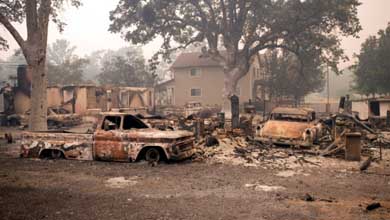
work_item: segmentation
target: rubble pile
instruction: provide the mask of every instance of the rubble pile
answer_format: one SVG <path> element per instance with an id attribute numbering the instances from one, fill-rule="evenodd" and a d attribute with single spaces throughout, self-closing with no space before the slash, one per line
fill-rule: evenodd
<path id="1" fill-rule="evenodd" d="M 219 144 L 212 146 L 206 146 L 206 142 L 205 139 L 200 141 L 196 146 L 197 150 L 191 161 L 198 162 L 202 162 L 214 164 L 222 164 L 249 167 L 258 167 L 263 169 L 276 170 L 281 170 L 280 176 L 285 177 L 289 177 L 296 174 L 309 175 L 304 172 L 305 168 L 316 168 L 320 167 L 325 168 L 335 168 L 358 171 L 359 167 L 368 161 L 356 162 L 351 162 L 338 158 L 321 156 L 321 150 L 318 145 L 312 149 L 298 149 L 294 147 L 283 147 L 272 145 L 265 145 L 251 140 L 247 138 L 230 136 L 219 139 L 215 137 Z M 363 154 L 370 158 L 379 158 L 379 148 L 367 148 L 369 149 L 364 149 Z M 287 172 L 294 169 L 294 173 L 281 173 L 283 172 Z M 378 166 L 376 164 L 371 166 Z M 372 159 L 373 161 L 378 159 Z"/>
<path id="2" fill-rule="evenodd" d="M 278 116 L 283 113 L 290 116 L 285 119 L 274 119 L 275 124 L 286 131 L 285 135 L 299 134 L 298 127 L 307 126 L 305 133 L 309 130 L 311 135 L 309 145 L 300 143 L 305 143 L 304 137 L 291 145 L 291 139 L 277 140 L 271 138 L 259 139 L 260 131 L 271 117 L 263 117 L 252 112 L 241 115 L 239 119 L 239 127 L 233 129 L 231 119 L 212 111 L 208 111 L 204 114 L 194 113 L 185 117 L 168 117 L 173 129 L 194 131 L 197 142 L 196 148 L 197 152 L 193 157 L 193 161 L 203 161 L 213 163 L 261 167 L 276 169 L 290 169 L 305 166 L 322 166 L 324 157 L 329 157 L 338 159 L 347 157 L 348 136 L 354 134 L 359 136 L 359 156 L 365 158 L 370 157 L 376 160 L 381 157 L 380 148 L 389 146 L 390 140 L 390 132 L 386 133 L 373 129 L 368 121 L 360 121 L 356 116 L 344 112 L 331 115 L 324 115 L 319 118 L 316 117 L 314 112 L 307 109 L 279 108 Z M 285 142 L 282 146 L 278 141 Z M 272 130 L 279 130 L 275 126 Z M 306 116 L 309 122 L 305 121 Z"/>
<path id="3" fill-rule="evenodd" d="M 218 140 L 219 144 L 220 145 L 208 147 L 205 145 L 205 141 L 201 141 L 197 146 L 197 152 L 192 161 L 204 161 L 212 163 L 220 163 L 234 165 L 242 165 L 248 167 L 259 167 L 277 169 L 283 170 L 288 169 L 292 169 L 304 166 L 321 166 L 315 162 L 313 162 L 306 158 L 308 156 L 312 158 L 314 154 L 312 152 L 304 151 L 297 152 L 290 148 L 281 148 L 271 145 L 265 145 L 261 143 L 254 142 L 247 138 L 237 137 L 226 137 Z"/>
<path id="4" fill-rule="evenodd" d="M 152 113 L 147 111 L 136 111 L 132 114 L 146 124 L 148 128 L 156 128 L 155 132 L 164 131 L 175 131 L 184 130 L 192 132 L 193 137 L 196 141 L 196 151 L 192 161 L 203 161 L 213 163 L 219 163 L 277 169 L 283 170 L 306 166 L 321 166 L 324 157 L 359 161 L 368 158 L 374 161 L 382 158 L 382 148 L 390 147 L 390 133 L 379 129 L 368 120 L 364 122 L 351 112 L 341 111 L 335 115 L 324 114 L 319 117 L 313 109 L 305 108 L 277 107 L 268 114 L 257 114 L 253 105 L 248 105 L 241 114 L 233 114 L 229 117 L 225 117 L 225 113 L 216 107 L 203 107 L 199 102 L 192 102 L 183 107 L 172 107 L 161 110 L 162 115 L 155 115 L 156 111 Z M 79 115 L 67 110 L 63 107 L 50 107 L 48 111 L 48 124 L 50 129 L 72 133 L 93 134 L 97 125 L 97 118 L 93 115 Z M 9 121 L 26 128 L 29 112 L 23 115 L 7 116 Z M 128 113 L 129 109 L 118 109 L 119 113 Z M 7 140 L 12 143 L 13 136 L 7 133 Z M 353 160 L 347 157 L 354 153 L 358 155 L 352 155 Z"/>
<path id="5" fill-rule="evenodd" d="M 356 120 L 353 116 L 345 115 L 335 115 L 332 120 L 335 122 L 333 127 L 328 127 L 321 138 L 310 147 L 293 146 L 295 145 L 285 146 L 277 145 L 271 142 L 261 142 L 246 135 L 245 128 L 234 129 L 229 132 L 224 129 L 216 129 L 213 133 L 198 141 L 197 148 L 197 152 L 192 160 L 197 161 L 204 161 L 212 163 L 219 163 L 235 165 L 241 165 L 249 167 L 259 167 L 284 170 L 304 167 L 322 166 L 326 157 L 337 158 L 337 160 L 346 157 L 346 136 L 354 132 L 361 136 L 360 142 L 361 152 L 361 156 L 365 158 L 370 158 L 374 161 L 381 158 L 381 147 L 385 147 L 389 146 L 390 140 L 390 133 L 374 131 L 368 125 Z"/>

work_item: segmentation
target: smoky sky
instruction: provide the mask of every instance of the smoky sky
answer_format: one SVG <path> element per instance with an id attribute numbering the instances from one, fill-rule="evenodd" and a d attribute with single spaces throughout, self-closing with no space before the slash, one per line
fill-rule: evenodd
<path id="1" fill-rule="evenodd" d="M 104 49 L 117 49 L 130 44 L 121 39 L 120 35 L 116 34 L 112 34 L 108 32 L 108 27 L 110 23 L 108 16 L 110 10 L 114 9 L 118 1 L 96 0 L 83 0 L 83 6 L 78 9 L 71 8 L 66 10 L 62 13 L 62 18 L 67 24 L 63 33 L 59 33 L 55 26 L 51 24 L 49 32 L 49 43 L 53 42 L 57 39 L 68 39 L 73 45 L 77 47 L 76 51 L 79 56 L 83 56 L 91 53 L 92 51 Z M 347 55 L 351 58 L 353 54 L 359 52 L 361 43 L 370 35 L 376 34 L 379 29 L 385 28 L 390 19 L 390 0 L 361 0 L 362 4 L 359 8 L 359 16 L 363 29 L 359 34 L 360 38 L 356 39 L 351 37 L 343 39 L 341 46 L 345 49 Z M 16 43 L 1 24 L 0 26 L 1 35 L 6 37 L 9 41 L 10 46 L 10 50 L 6 52 L 0 52 L 0 58 L 4 59 L 12 54 L 14 49 L 19 49 Z M 151 56 L 157 49 L 161 42 L 158 40 L 155 41 L 143 47 L 144 53 L 147 58 Z M 24 25 L 16 25 L 23 35 L 25 34 Z M 352 61 L 341 65 L 342 67 L 349 65 Z"/>

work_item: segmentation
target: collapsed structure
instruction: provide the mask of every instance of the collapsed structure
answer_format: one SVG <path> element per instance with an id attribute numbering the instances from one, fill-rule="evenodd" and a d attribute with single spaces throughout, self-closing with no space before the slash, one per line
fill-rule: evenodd
<path id="1" fill-rule="evenodd" d="M 390 117 L 390 97 L 383 96 L 385 97 L 372 98 L 353 100 L 352 101 L 352 107 L 351 105 L 352 112 L 355 112 L 361 120 L 367 120 L 373 125 L 377 127 L 381 127 L 390 126 L 390 120 L 386 119 Z"/>
<path id="2" fill-rule="evenodd" d="M 96 116 L 101 112 L 113 111 L 132 112 L 145 112 L 154 108 L 154 90 L 151 88 L 139 88 L 131 87 L 101 86 L 90 84 L 82 84 L 78 85 L 73 85 L 51 86 L 47 87 L 47 99 L 49 111 L 48 113 L 49 117 L 54 115 L 63 114 L 69 114 L 87 116 Z M 31 98 L 31 76 L 26 70 L 25 66 L 18 66 L 17 79 L 13 86 L 9 85 L 5 86 L 0 95 L 0 109 L 3 110 L 2 121 L 2 125 L 25 125 L 28 120 L 24 120 L 29 114 Z"/>
<path id="3" fill-rule="evenodd" d="M 268 101 L 260 82 L 262 77 L 258 61 L 254 60 L 250 71 L 240 84 L 234 103 L 239 103 L 240 98 L 242 102 L 239 109 L 235 107 L 231 118 L 226 118 L 220 107 L 222 87 L 207 84 L 208 79 L 214 77 L 223 77 L 223 73 L 212 60 L 202 59 L 198 53 L 181 55 L 172 67 L 175 75 L 174 79 L 158 85 L 154 88 L 136 88 L 132 87 L 98 86 L 93 84 L 54 86 L 48 87 L 48 128 L 64 130 L 90 122 L 89 130 L 83 130 L 88 136 L 74 132 L 74 137 L 90 137 L 91 133 L 102 128 L 98 126 L 98 118 L 102 112 L 111 112 L 111 114 L 130 113 L 149 127 L 154 129 L 154 136 L 160 134 L 159 131 L 172 131 L 178 135 L 183 129 L 192 132 L 197 141 L 198 151 L 194 156 L 195 160 L 215 155 L 220 150 L 217 146 L 224 142 L 226 149 L 232 149 L 229 154 L 244 158 L 249 163 L 254 163 L 260 159 L 263 153 L 276 152 L 269 149 L 283 147 L 298 149 L 308 155 L 342 157 L 349 160 L 360 160 L 362 155 L 373 156 L 373 149 L 380 149 L 387 146 L 389 135 L 386 131 L 390 128 L 390 99 L 385 98 L 351 101 L 345 98 L 341 99 L 338 113 L 329 113 L 317 112 L 309 108 L 293 108 L 287 102 L 273 103 Z M 22 65 L 18 69 L 17 80 L 12 87 L 9 83 L 0 92 L 0 108 L 3 113 L 1 119 L 3 125 L 26 125 L 29 114 L 31 82 L 31 78 Z M 56 138 L 63 138 L 63 146 L 67 146 L 65 135 L 57 133 Z M 128 150 L 129 145 L 119 145 L 120 150 L 124 152 Z M 139 138 L 131 139 L 136 145 L 140 143 Z M 106 137 L 112 144 L 116 137 Z M 28 145 L 38 147 L 37 143 L 33 142 Z M 226 147 L 227 143 L 234 145 L 232 148 Z M 116 126 L 122 130 L 123 123 Z M 40 137 L 30 134 L 29 138 Z"/>

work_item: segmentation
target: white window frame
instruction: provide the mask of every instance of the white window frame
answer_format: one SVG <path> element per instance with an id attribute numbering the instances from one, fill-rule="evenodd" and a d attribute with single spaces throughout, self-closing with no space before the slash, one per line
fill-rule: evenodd
<path id="1" fill-rule="evenodd" d="M 202 97 L 202 91 L 203 93 L 202 88 L 198 87 L 193 87 L 191 88 L 190 89 L 190 97 Z M 200 90 L 200 95 L 198 96 L 193 96 L 192 94 L 192 90 L 195 90 L 196 89 Z"/>
<path id="2" fill-rule="evenodd" d="M 189 71 L 189 77 L 192 78 L 200 78 L 202 74 L 201 68 L 190 68 Z M 193 76 L 192 74 L 192 70 L 196 70 L 197 74 L 198 75 Z"/>
<path id="3" fill-rule="evenodd" d="M 175 86 L 168 86 L 167 89 L 167 103 L 168 101 L 169 92 L 172 92 L 171 97 L 171 103 L 168 104 L 173 105 L 175 105 Z"/>

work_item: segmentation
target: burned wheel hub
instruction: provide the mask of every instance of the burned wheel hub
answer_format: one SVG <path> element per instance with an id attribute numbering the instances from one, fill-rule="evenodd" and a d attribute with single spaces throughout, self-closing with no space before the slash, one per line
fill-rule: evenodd
<path id="1" fill-rule="evenodd" d="M 58 150 L 51 150 L 51 158 L 54 159 L 61 159 L 62 157 L 62 152 Z"/>
<path id="2" fill-rule="evenodd" d="M 161 156 L 159 151 L 158 150 L 154 148 L 151 148 L 147 150 L 145 154 L 145 160 L 149 162 L 156 162 L 160 161 Z"/>

